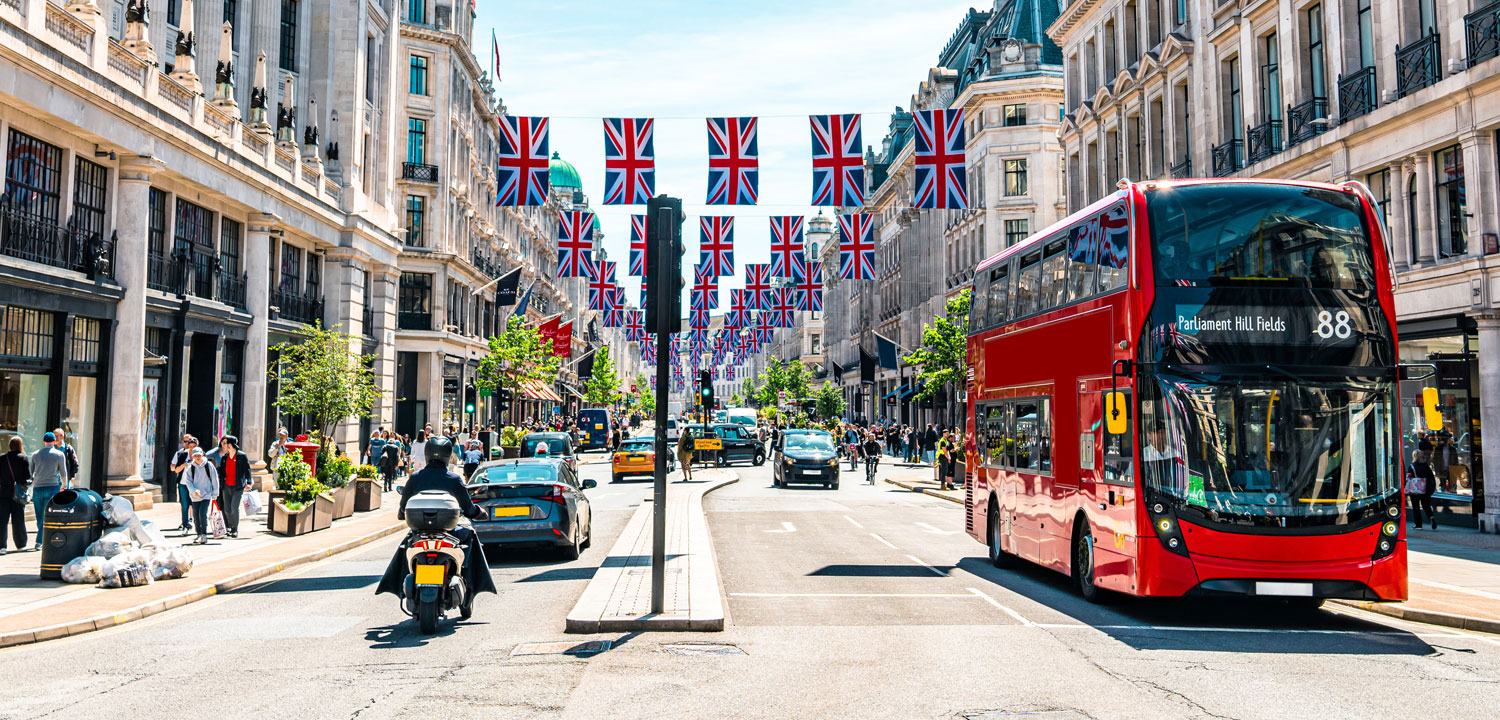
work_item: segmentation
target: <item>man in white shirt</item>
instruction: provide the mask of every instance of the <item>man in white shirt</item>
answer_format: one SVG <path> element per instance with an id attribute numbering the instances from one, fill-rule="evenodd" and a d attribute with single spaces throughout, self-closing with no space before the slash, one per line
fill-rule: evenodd
<path id="1" fill-rule="evenodd" d="M 1165 426 L 1159 425 L 1154 425 L 1146 433 L 1147 444 L 1142 449 L 1142 461 L 1147 462 L 1169 460 L 1179 458 L 1176 448 L 1168 443 Z"/>

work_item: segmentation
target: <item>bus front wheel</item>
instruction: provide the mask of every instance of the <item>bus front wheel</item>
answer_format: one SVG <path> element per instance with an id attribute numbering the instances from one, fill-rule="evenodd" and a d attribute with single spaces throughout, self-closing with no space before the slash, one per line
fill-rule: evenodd
<path id="1" fill-rule="evenodd" d="M 1005 569 L 1013 566 L 1013 556 L 1006 552 L 1003 548 L 1001 537 L 1001 527 L 1000 514 L 996 505 L 992 500 L 988 514 L 987 528 L 989 559 L 994 567 Z"/>
<path id="2" fill-rule="evenodd" d="M 1090 603 L 1101 603 L 1105 601 L 1106 591 L 1097 586 L 1095 575 L 1095 552 L 1094 541 L 1086 519 L 1081 518 L 1076 521 L 1084 524 L 1083 529 L 1075 534 L 1073 572 L 1073 576 L 1081 596 Z"/>

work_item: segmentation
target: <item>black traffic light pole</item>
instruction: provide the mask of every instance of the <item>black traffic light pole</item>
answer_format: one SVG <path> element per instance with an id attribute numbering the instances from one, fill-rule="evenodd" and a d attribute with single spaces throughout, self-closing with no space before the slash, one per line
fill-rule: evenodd
<path id="1" fill-rule="evenodd" d="M 647 330 L 656 334 L 656 370 L 655 457 L 653 503 L 653 543 L 651 568 L 652 614 L 661 614 L 664 610 L 665 574 L 666 486 L 668 387 L 668 356 L 671 351 L 671 334 L 680 330 L 681 234 L 682 213 L 680 200 L 663 195 L 649 200 L 647 214 L 650 239 L 648 246 L 647 277 L 650 287 L 647 309 Z"/>

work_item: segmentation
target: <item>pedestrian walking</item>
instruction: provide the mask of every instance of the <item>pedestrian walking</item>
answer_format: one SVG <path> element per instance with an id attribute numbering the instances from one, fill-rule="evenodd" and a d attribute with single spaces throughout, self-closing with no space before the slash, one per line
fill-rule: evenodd
<path id="1" fill-rule="evenodd" d="M 43 447 L 31 456 L 32 492 L 31 500 L 39 526 L 34 549 L 40 550 L 42 538 L 45 532 L 44 509 L 53 496 L 67 488 L 67 455 L 57 447 L 58 442 L 57 437 L 53 432 L 48 432 L 43 435 Z"/>
<path id="2" fill-rule="evenodd" d="M 274 467 L 275 461 L 279 458 L 283 451 L 285 444 L 290 441 L 288 430 L 284 427 L 279 427 L 276 440 L 272 443 L 267 452 L 267 456 Z"/>
<path id="3" fill-rule="evenodd" d="M 939 438 L 939 434 L 933 424 L 928 423 L 926 429 L 921 438 L 922 461 L 931 464 L 935 462 L 936 450 L 936 445 Z"/>
<path id="4" fill-rule="evenodd" d="M 244 492 L 248 490 L 252 480 L 249 459 L 239 451 L 238 438 L 232 435 L 226 435 L 219 441 L 216 474 L 221 481 L 220 496 L 220 506 L 224 517 L 227 535 L 232 538 L 236 538 L 240 516 L 240 509 Z"/>
<path id="5" fill-rule="evenodd" d="M 466 481 L 477 471 L 478 467 L 483 461 L 483 453 L 480 445 L 477 440 L 470 440 L 463 454 L 464 470 L 464 477 Z"/>
<path id="6" fill-rule="evenodd" d="M 940 485 L 940 489 L 947 490 L 953 489 L 953 478 L 955 471 L 955 456 L 954 437 L 951 431 L 944 431 L 937 444 L 936 452 L 938 480 Z"/>
<path id="7" fill-rule="evenodd" d="M 56 447 L 66 455 L 66 468 L 67 484 L 70 488 L 80 472 L 80 466 L 77 454 L 73 446 L 66 442 L 66 432 L 61 427 L 53 429 L 53 433 L 57 439 Z"/>
<path id="8" fill-rule="evenodd" d="M 402 455 L 400 446 L 394 442 L 384 444 L 378 461 L 383 480 L 383 487 L 385 492 L 391 492 L 394 488 L 395 479 Z M 466 477 L 472 473 L 466 466 Z"/>
<path id="9" fill-rule="evenodd" d="M 684 428 L 680 433 L 676 449 L 679 464 L 682 469 L 685 481 L 692 481 L 692 476 L 691 464 L 692 464 L 694 442 L 688 429 Z"/>
<path id="10" fill-rule="evenodd" d="M 428 435 L 426 430 L 418 430 L 415 439 L 411 444 L 411 448 L 408 457 L 416 459 L 411 463 L 421 462 L 425 462 L 425 450 L 428 439 Z"/>
<path id="11" fill-rule="evenodd" d="M 194 448 L 191 453 L 189 462 L 183 473 L 182 483 L 187 490 L 192 507 L 193 521 L 198 532 L 194 544 L 205 544 L 208 539 L 208 521 L 210 506 L 219 497 L 220 485 L 217 470 L 213 464 L 208 462 L 206 456 L 201 448 Z"/>
<path id="12" fill-rule="evenodd" d="M 1431 467 L 1431 454 L 1433 447 L 1429 440 L 1424 439 L 1419 442 L 1417 449 L 1413 451 L 1412 462 L 1412 477 L 1408 481 L 1406 489 L 1410 504 L 1410 518 L 1414 527 L 1419 528 L 1423 525 L 1423 511 L 1425 510 L 1433 530 L 1437 529 L 1436 518 L 1432 500 L 1436 485 L 1436 479 Z"/>
<path id="13" fill-rule="evenodd" d="M 10 526 L 16 549 L 23 552 L 26 548 L 27 533 L 24 516 L 25 505 L 29 500 L 31 476 L 29 460 L 24 453 L 22 438 L 13 435 L 9 441 L 9 450 L 0 460 L 0 555 L 9 553 L 5 533 L 6 525 Z"/>
<path id="14" fill-rule="evenodd" d="M 374 430 L 371 434 L 365 450 L 364 463 L 373 465 L 378 463 L 380 457 L 380 453 L 386 441 L 382 438 L 380 430 Z"/>
<path id="15" fill-rule="evenodd" d="M 181 521 L 180 525 L 176 530 L 181 532 L 185 535 L 192 531 L 192 523 L 190 517 L 190 503 L 187 493 L 181 483 L 182 473 L 191 460 L 191 451 L 197 447 L 197 438 L 189 433 L 182 436 L 180 448 L 175 452 L 169 464 L 169 469 L 173 475 L 174 489 L 180 508 Z"/>

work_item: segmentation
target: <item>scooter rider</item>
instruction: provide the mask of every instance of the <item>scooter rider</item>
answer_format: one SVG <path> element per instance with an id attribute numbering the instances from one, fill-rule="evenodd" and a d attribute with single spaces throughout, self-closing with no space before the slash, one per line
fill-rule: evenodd
<path id="1" fill-rule="evenodd" d="M 402 491 L 397 519 L 404 520 L 406 504 L 410 498 L 423 491 L 438 491 L 450 493 L 457 501 L 464 516 L 472 519 L 481 516 L 483 512 L 472 500 L 460 476 L 448 468 L 454 450 L 451 440 L 442 436 L 434 436 L 425 446 L 426 467 L 410 476 Z M 460 525 L 449 532 L 458 540 L 464 551 L 464 582 L 472 596 L 485 592 L 498 594 L 476 535 L 471 527 Z M 403 598 L 405 579 L 410 571 L 405 553 L 410 536 L 399 545 L 379 585 L 376 594 L 389 592 Z"/>

